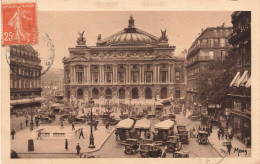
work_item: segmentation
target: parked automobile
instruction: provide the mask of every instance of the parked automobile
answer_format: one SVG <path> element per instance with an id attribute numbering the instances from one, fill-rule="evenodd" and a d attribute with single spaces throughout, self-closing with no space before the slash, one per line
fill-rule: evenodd
<path id="1" fill-rule="evenodd" d="M 75 124 L 80 123 L 84 123 L 87 121 L 83 118 L 77 117 L 73 117 L 68 119 L 69 123 L 70 123 L 74 122 Z"/>
<path id="2" fill-rule="evenodd" d="M 48 114 L 48 118 L 49 116 L 54 122 L 56 119 L 56 118 L 55 114 Z"/>
<path id="3" fill-rule="evenodd" d="M 126 154 L 131 154 L 136 153 L 139 148 L 139 144 L 137 139 L 127 139 L 124 145 L 125 145 L 124 152 Z"/>
<path id="4" fill-rule="evenodd" d="M 197 138 L 198 143 L 201 144 L 208 144 L 208 137 L 209 135 L 207 131 L 198 131 Z"/>
<path id="5" fill-rule="evenodd" d="M 181 142 L 184 144 L 189 144 L 188 131 L 186 130 L 186 126 L 182 126 L 181 125 L 177 126 L 177 133 Z"/>
<path id="6" fill-rule="evenodd" d="M 168 136 L 166 143 L 166 151 L 169 152 L 179 151 L 182 147 L 182 144 L 178 136 Z"/>
<path id="7" fill-rule="evenodd" d="M 64 114 L 66 115 L 62 115 L 60 118 L 60 121 L 65 121 L 69 119 L 69 115 L 68 114 Z"/>
<path id="8" fill-rule="evenodd" d="M 189 154 L 190 153 L 186 152 L 177 151 L 173 153 L 173 158 L 189 158 Z"/>
<path id="9" fill-rule="evenodd" d="M 142 144 L 153 144 L 153 140 L 151 139 L 144 139 Z"/>
<path id="10" fill-rule="evenodd" d="M 120 119 L 123 119 L 121 120 L 128 118 L 128 115 L 126 114 L 122 114 L 124 115 L 120 115 Z"/>
<path id="11" fill-rule="evenodd" d="M 42 124 L 47 123 L 52 123 L 52 119 L 49 117 L 42 117 L 38 120 L 40 120 Z"/>
<path id="12" fill-rule="evenodd" d="M 144 145 L 140 145 L 140 157 L 143 158 L 158 158 L 162 156 L 162 149 L 159 147 L 153 144 L 142 144 Z"/>

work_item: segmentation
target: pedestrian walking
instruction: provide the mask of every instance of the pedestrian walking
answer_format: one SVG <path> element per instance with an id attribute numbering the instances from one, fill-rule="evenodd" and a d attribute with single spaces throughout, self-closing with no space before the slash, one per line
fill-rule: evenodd
<path id="1" fill-rule="evenodd" d="M 61 123 L 61 129 L 64 129 L 64 125 L 62 120 Z"/>
<path id="2" fill-rule="evenodd" d="M 69 140 L 65 139 L 65 151 L 69 150 L 68 149 L 68 141 Z"/>
<path id="3" fill-rule="evenodd" d="M 75 130 L 75 125 L 73 120 L 72 125 L 72 131 Z"/>
<path id="4" fill-rule="evenodd" d="M 224 137 L 224 130 L 221 130 L 221 138 L 223 141 Z"/>
<path id="5" fill-rule="evenodd" d="M 228 138 L 228 130 L 229 129 L 225 128 L 224 134 L 225 136 L 226 141 Z"/>
<path id="6" fill-rule="evenodd" d="M 20 128 L 23 129 L 23 122 L 21 120 L 20 124 Z"/>
<path id="7" fill-rule="evenodd" d="M 27 128 L 28 126 L 28 118 L 26 116 L 26 121 L 25 122 Z"/>
<path id="8" fill-rule="evenodd" d="M 15 132 L 14 128 L 11 132 L 12 138 L 12 140 L 14 140 L 14 136 L 16 132 Z"/>
<path id="9" fill-rule="evenodd" d="M 99 130 L 97 128 L 98 123 L 96 122 L 95 121 L 94 128 L 95 126 L 95 131 Z"/>
<path id="10" fill-rule="evenodd" d="M 79 142 L 76 147 L 77 153 L 78 156 L 80 153 L 81 148 L 79 144 Z"/>
<path id="11" fill-rule="evenodd" d="M 232 146 L 231 142 L 228 142 L 227 146 L 227 150 L 230 156 L 230 152 L 232 148 Z"/>
<path id="12" fill-rule="evenodd" d="M 217 132 L 218 138 L 220 140 L 221 133 L 219 129 Z"/>
<path id="13" fill-rule="evenodd" d="M 39 130 L 38 133 L 37 140 L 40 139 L 42 140 L 41 134 L 41 130 Z"/>
<path id="14" fill-rule="evenodd" d="M 84 140 L 83 129 L 81 129 L 79 137 L 79 140 L 81 136 L 82 136 Z"/>

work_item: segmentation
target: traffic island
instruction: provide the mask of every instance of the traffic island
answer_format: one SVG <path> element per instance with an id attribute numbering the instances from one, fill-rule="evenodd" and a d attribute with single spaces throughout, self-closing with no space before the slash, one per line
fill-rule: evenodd
<path id="1" fill-rule="evenodd" d="M 105 126 L 98 126 L 98 130 L 93 130 L 95 148 L 89 148 L 90 127 L 86 125 L 78 125 L 75 130 L 71 131 L 71 127 L 65 127 L 61 130 L 60 126 L 41 126 L 31 131 L 27 129 L 17 132 L 14 140 L 11 140 L 11 149 L 20 154 L 49 154 L 52 156 L 51 154 L 74 154 L 77 152 L 76 149 L 78 142 L 81 148 L 80 153 L 89 153 L 93 152 L 98 151 L 107 140 L 114 132 L 114 127 L 110 127 L 109 131 Z M 34 149 L 33 151 L 28 151 L 28 143 L 29 139 L 31 143 L 33 139 Z M 83 134 L 84 138 L 81 136 L 79 140 L 79 129 L 83 129 Z M 68 141 L 68 150 L 65 150 L 65 139 L 69 140 Z M 42 136 L 38 138 L 38 130 L 42 130 Z"/>

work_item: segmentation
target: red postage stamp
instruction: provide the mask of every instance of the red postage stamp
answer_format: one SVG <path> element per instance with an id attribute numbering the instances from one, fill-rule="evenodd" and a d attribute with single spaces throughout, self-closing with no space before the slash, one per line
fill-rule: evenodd
<path id="1" fill-rule="evenodd" d="M 3 35 L 2 37 L 3 45 L 24 44 L 35 44 L 38 42 L 37 33 L 36 7 L 36 3 L 19 3 L 15 4 L 2 4 L 2 23 Z"/>

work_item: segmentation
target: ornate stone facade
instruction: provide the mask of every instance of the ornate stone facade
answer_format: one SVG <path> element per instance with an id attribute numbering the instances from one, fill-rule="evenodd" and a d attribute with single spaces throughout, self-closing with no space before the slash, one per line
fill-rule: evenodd
<path id="1" fill-rule="evenodd" d="M 88 46 L 80 44 L 73 48 L 69 48 L 70 57 L 66 58 L 65 56 L 63 60 L 64 66 L 65 97 L 71 100 L 80 99 L 90 99 L 88 98 L 101 99 L 164 99 L 168 98 L 181 97 L 185 95 L 184 86 L 184 60 L 173 56 L 175 46 L 169 46 L 166 31 L 162 31 L 162 37 L 156 37 L 135 27 L 132 15 L 129 20 L 129 26 L 121 31 L 109 37 L 102 39 L 100 33 L 95 46 Z M 81 40 L 85 40 L 81 34 Z"/>

